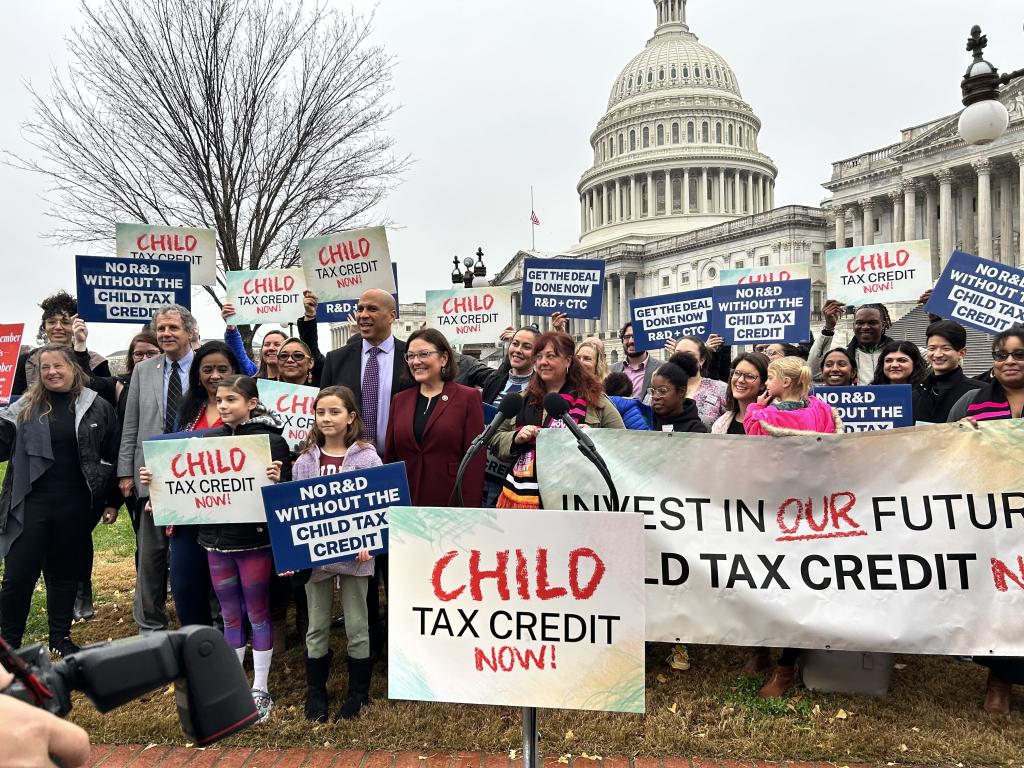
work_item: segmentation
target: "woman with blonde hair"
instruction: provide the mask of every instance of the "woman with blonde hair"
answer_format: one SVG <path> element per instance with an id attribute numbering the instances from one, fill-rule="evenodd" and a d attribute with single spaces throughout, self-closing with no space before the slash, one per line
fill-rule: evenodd
<path id="1" fill-rule="evenodd" d="M 599 381 L 603 382 L 609 372 L 609 368 L 606 356 L 603 348 L 593 341 L 588 339 L 581 342 L 576 349 L 576 357 L 584 368 L 590 372 Z"/>

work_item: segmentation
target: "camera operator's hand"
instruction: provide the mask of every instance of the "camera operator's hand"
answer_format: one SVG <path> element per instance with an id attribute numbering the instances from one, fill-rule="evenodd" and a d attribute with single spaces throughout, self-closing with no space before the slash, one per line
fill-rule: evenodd
<path id="1" fill-rule="evenodd" d="M 84 730 L 45 711 L 0 693 L 0 764 L 6 768 L 52 768 L 54 763 L 51 757 L 58 759 L 64 768 L 74 768 L 85 765 L 90 755 L 89 736 Z M 0 692 L 13 682 L 13 676 L 0 666 Z"/>

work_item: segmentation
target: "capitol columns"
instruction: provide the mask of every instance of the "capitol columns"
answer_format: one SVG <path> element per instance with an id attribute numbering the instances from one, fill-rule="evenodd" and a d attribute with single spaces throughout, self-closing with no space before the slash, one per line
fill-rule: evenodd
<path id="1" fill-rule="evenodd" d="M 747 171 L 747 177 L 745 186 L 746 208 L 746 214 L 751 215 L 755 212 L 753 206 L 752 171 Z"/>
<path id="2" fill-rule="evenodd" d="M 708 193 L 707 195 L 708 177 L 707 168 L 703 167 L 701 170 L 701 177 L 700 188 L 698 191 L 698 212 L 703 214 L 708 212 Z"/>
<path id="3" fill-rule="evenodd" d="M 936 187 L 931 183 L 927 183 L 925 189 L 925 238 L 930 241 L 930 247 L 932 263 L 932 278 L 936 280 L 941 272 L 939 254 L 937 208 Z"/>
<path id="4" fill-rule="evenodd" d="M 859 202 L 862 212 L 862 245 L 872 245 L 874 242 L 874 201 L 870 198 L 865 198 Z"/>
<path id="5" fill-rule="evenodd" d="M 690 198 L 689 169 L 683 169 L 682 194 L 682 211 L 684 215 L 690 213 Z M 1022 168 L 1024 168 L 1024 164 L 1022 164 Z"/>
<path id="6" fill-rule="evenodd" d="M 1009 168 L 1001 169 L 1000 178 L 1000 263 L 1014 265 L 1013 244 L 1013 215 L 1011 206 L 1012 188 L 1012 181 Z"/>
<path id="7" fill-rule="evenodd" d="M 621 187 L 621 178 L 615 178 L 615 216 L 616 222 L 621 222 L 623 218 L 622 192 Z"/>
<path id="8" fill-rule="evenodd" d="M 903 227 L 904 239 L 908 240 L 912 240 L 916 239 L 916 183 L 911 180 L 904 180 L 902 186 L 904 198 L 903 208 L 904 218 Z"/>
<path id="9" fill-rule="evenodd" d="M 845 247 L 845 216 L 846 214 L 845 207 L 840 205 L 834 205 L 833 208 L 835 216 L 835 244 L 836 249 Z"/>
<path id="10" fill-rule="evenodd" d="M 978 189 L 977 197 L 978 213 L 978 256 L 985 259 L 992 259 L 992 221 L 991 198 L 991 165 L 989 159 L 983 158 L 974 162 L 973 165 L 977 173 Z M 948 259 L 949 251 L 943 256 Z"/>
<path id="11" fill-rule="evenodd" d="M 948 169 L 940 169 L 935 175 L 939 185 L 939 202 L 940 234 L 938 260 L 938 267 L 940 271 L 954 249 L 953 238 L 954 221 L 952 195 L 952 172 Z"/>
<path id="12" fill-rule="evenodd" d="M 618 280 L 618 306 L 619 318 L 614 330 L 622 327 L 629 319 L 627 280 L 627 272 L 619 272 L 617 276 Z"/>
<path id="13" fill-rule="evenodd" d="M 725 189 L 725 172 L 723 168 L 719 168 L 717 197 L 718 213 L 725 213 L 726 209 L 725 204 L 726 200 Z"/>
<path id="14" fill-rule="evenodd" d="M 905 239 L 903 228 L 904 228 L 904 217 L 903 210 L 904 200 L 902 192 L 898 190 L 889 193 L 888 195 L 892 208 L 891 233 L 893 241 L 901 241 Z"/>
<path id="15" fill-rule="evenodd" d="M 665 215 L 668 216 L 672 214 L 674 202 L 673 201 L 673 192 L 672 185 L 671 170 L 666 170 L 664 173 L 665 195 L 664 194 Z"/>
<path id="16" fill-rule="evenodd" d="M 1018 204 L 1019 210 L 1019 239 L 1018 266 L 1024 266 L 1024 149 L 1013 152 L 1014 159 L 1018 162 L 1019 170 Z"/>
<path id="17" fill-rule="evenodd" d="M 637 200 L 637 187 L 635 174 L 630 174 L 630 189 L 629 193 L 630 197 L 630 220 L 637 220 L 639 217 L 638 211 L 639 211 Z"/>
<path id="18" fill-rule="evenodd" d="M 653 172 L 648 172 L 647 177 L 647 217 L 649 218 L 654 217 L 655 213 L 656 193 L 655 195 L 654 187 Z"/>

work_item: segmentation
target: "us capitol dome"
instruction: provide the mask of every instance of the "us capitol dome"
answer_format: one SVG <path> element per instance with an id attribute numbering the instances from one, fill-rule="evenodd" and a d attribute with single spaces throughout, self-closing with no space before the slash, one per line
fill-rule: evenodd
<path id="1" fill-rule="evenodd" d="M 743 98 L 736 74 L 723 57 L 699 41 L 686 24 L 686 0 L 655 0 L 658 26 L 644 49 L 623 68 L 612 84 L 606 113 L 590 136 L 595 161 L 577 185 L 581 206 L 581 236 L 577 251 L 628 237 L 643 240 L 691 231 L 774 208 L 775 164 L 757 149 L 761 122 Z"/>

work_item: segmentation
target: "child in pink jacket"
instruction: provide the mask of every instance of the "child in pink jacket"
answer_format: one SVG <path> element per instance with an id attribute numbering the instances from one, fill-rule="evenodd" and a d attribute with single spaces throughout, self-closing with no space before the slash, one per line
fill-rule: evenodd
<path id="1" fill-rule="evenodd" d="M 841 419 L 827 403 L 809 394 L 812 377 L 810 369 L 800 357 L 791 356 L 774 359 L 769 365 L 765 391 L 756 402 L 749 405 L 744 416 L 744 428 L 747 435 L 791 435 L 816 433 L 831 434 L 843 431 Z"/>

